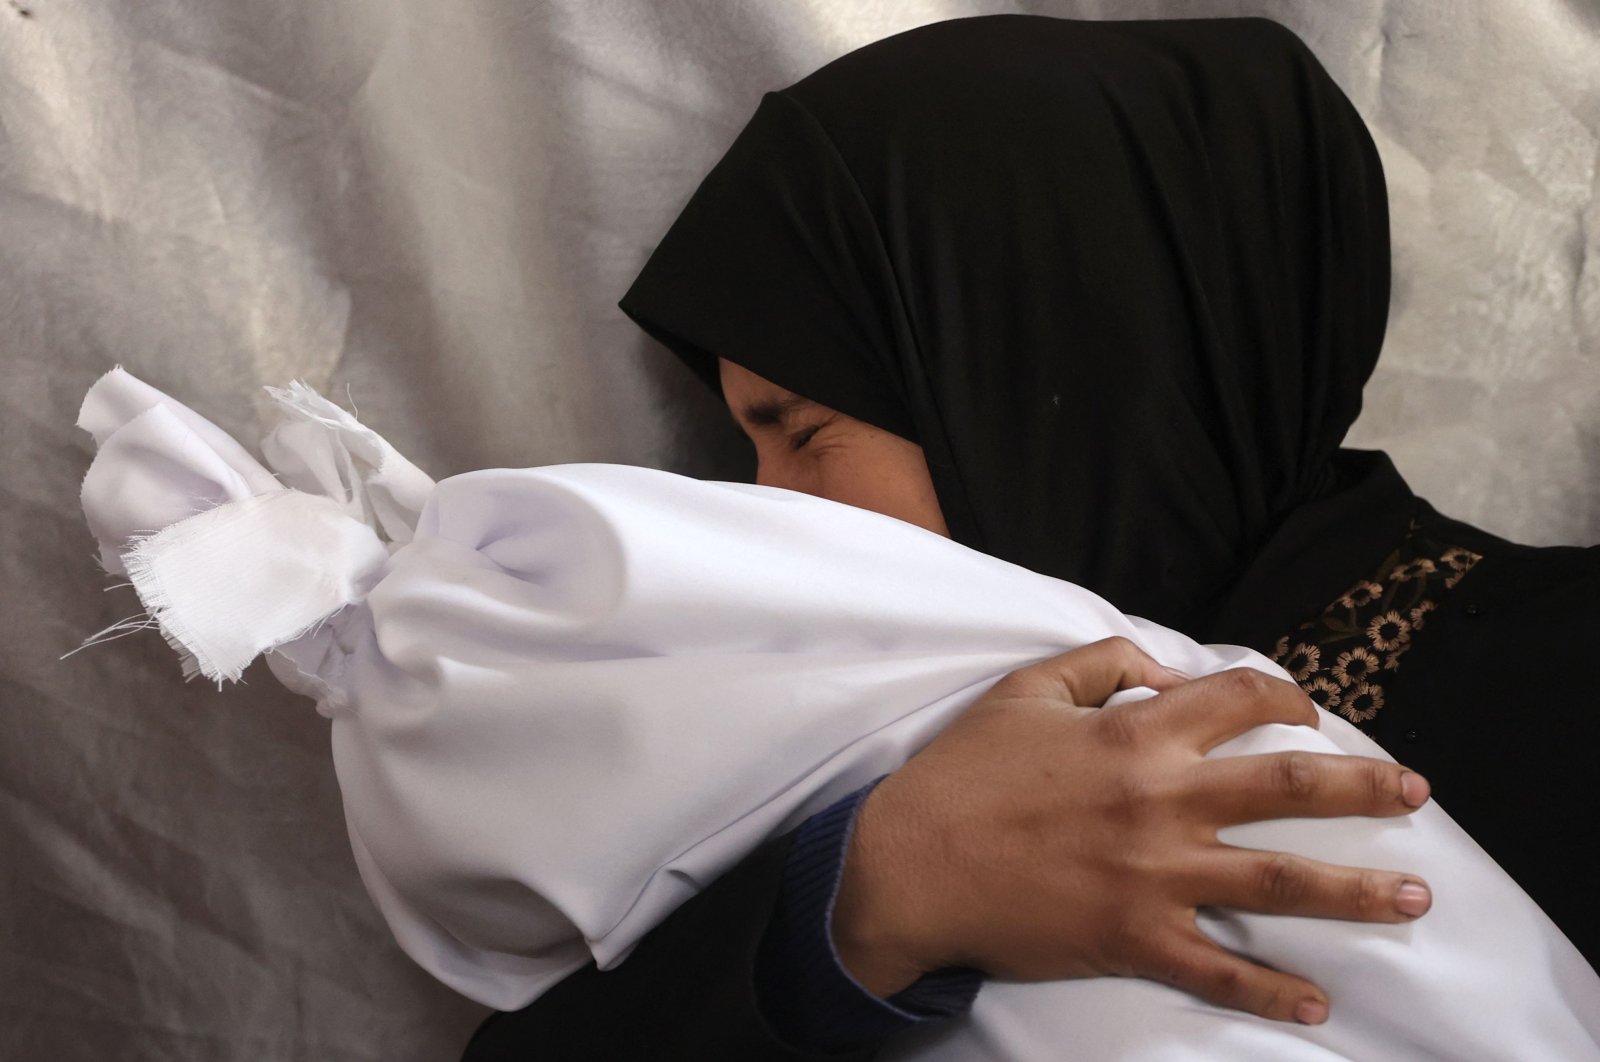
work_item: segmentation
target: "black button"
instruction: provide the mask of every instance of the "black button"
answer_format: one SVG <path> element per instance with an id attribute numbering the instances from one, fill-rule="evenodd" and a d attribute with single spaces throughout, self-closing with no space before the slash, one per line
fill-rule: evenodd
<path id="1" fill-rule="evenodd" d="M 1408 730 L 1403 734 L 1404 740 L 1408 743 L 1416 743 L 1419 739 L 1419 733 L 1415 730 Z"/>
<path id="2" fill-rule="evenodd" d="M 1483 613 L 1483 609 L 1476 603 L 1470 603 L 1465 606 L 1464 611 L 1467 616 L 1472 617 L 1480 617 Z"/>

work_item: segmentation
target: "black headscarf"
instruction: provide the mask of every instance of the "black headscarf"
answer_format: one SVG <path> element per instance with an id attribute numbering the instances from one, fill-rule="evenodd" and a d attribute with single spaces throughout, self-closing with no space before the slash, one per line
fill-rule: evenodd
<path id="1" fill-rule="evenodd" d="M 859 49 L 761 100 L 755 115 L 698 189 L 619 305 L 716 389 L 718 355 L 793 391 L 923 445 L 952 537 L 984 552 L 1093 588 L 1124 610 L 1190 630 L 1290 515 L 1329 491 L 1332 459 L 1355 416 L 1385 333 L 1390 284 L 1387 197 L 1378 154 L 1357 112 L 1305 45 L 1285 27 L 1261 18 L 1099 22 L 1004 14 L 936 22 Z"/>

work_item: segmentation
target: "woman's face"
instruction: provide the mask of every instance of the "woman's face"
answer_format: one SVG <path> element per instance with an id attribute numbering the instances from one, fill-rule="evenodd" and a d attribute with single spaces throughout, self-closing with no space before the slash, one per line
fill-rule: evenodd
<path id="1" fill-rule="evenodd" d="M 723 393 L 738 426 L 755 444 L 758 462 L 756 483 L 794 490 L 888 515 L 949 537 L 921 446 L 799 396 L 725 359 L 718 359 Z"/>

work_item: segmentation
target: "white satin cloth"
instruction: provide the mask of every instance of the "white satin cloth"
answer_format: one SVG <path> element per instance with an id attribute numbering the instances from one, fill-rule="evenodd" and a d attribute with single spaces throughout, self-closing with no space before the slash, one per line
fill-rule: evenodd
<path id="1" fill-rule="evenodd" d="M 1240 665 L 1283 676 L 1267 659 L 1242 648 L 1199 645 L 1175 632 L 1122 614 L 1088 591 L 982 554 L 893 518 L 789 491 L 598 463 L 469 472 L 435 483 L 369 429 L 301 384 L 274 391 L 282 421 L 261 444 L 271 472 L 217 426 L 118 368 L 89 390 L 78 421 L 99 446 L 81 497 L 108 571 L 127 573 L 149 615 L 195 675 L 234 680 L 256 655 L 331 718 L 333 754 L 355 857 L 364 882 L 406 953 L 448 986 L 499 1010 L 521 1007 L 592 958 L 611 967 L 673 909 L 755 847 L 910 756 L 1003 675 L 1024 664 L 1113 635 L 1129 637 L 1163 664 L 1197 676 Z M 970 1059 L 1600 1059 L 1600 979 L 1530 899 L 1433 803 L 1403 819 L 1281 820 L 1225 830 L 1228 842 L 1422 874 L 1436 893 L 1431 912 L 1410 925 L 1388 926 L 1219 912 L 1202 916 L 1203 929 L 1227 947 L 1314 979 L 1330 992 L 1333 1018 L 1320 1027 L 1289 1026 L 1217 1009 L 1155 983 L 1118 979 L 984 987 L 971 1016 L 897 1043 L 892 1058 Z M 1215 750 L 1217 757 L 1293 749 L 1388 757 L 1341 719 L 1324 713 L 1320 728 L 1263 726 Z"/>

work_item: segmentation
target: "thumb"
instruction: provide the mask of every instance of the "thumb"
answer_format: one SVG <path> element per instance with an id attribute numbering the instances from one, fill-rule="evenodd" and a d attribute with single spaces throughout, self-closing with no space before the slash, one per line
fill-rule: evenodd
<path id="1" fill-rule="evenodd" d="M 1116 692 L 1142 686 L 1159 692 L 1176 687 L 1190 677 L 1162 666 L 1126 637 L 1112 637 L 1040 661 L 1011 673 L 995 689 L 1002 696 L 1029 697 L 1052 697 L 1080 707 L 1099 707 Z"/>

